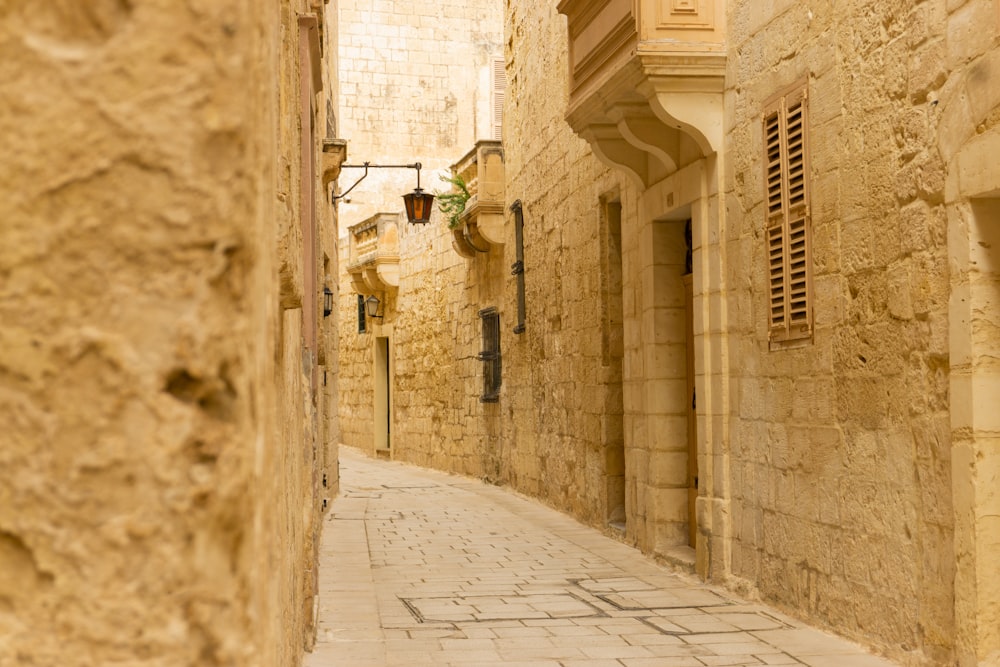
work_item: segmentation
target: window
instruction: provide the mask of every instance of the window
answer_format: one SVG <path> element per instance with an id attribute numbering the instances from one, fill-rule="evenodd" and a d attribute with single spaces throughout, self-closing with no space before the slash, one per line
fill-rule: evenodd
<path id="1" fill-rule="evenodd" d="M 766 216 L 766 243 L 768 267 L 768 299 L 769 339 L 773 347 L 780 347 L 786 342 L 808 340 L 812 335 L 812 274 L 808 166 L 807 90 L 804 81 L 788 92 L 774 99 L 765 109 L 763 121 Z"/>
<path id="2" fill-rule="evenodd" d="M 477 356 L 479 360 L 483 362 L 484 389 L 479 402 L 498 402 L 501 383 L 500 326 L 500 317 L 496 308 L 488 308 L 478 312 L 482 322 L 483 351 Z"/>
<path id="3" fill-rule="evenodd" d="M 493 60 L 492 75 L 492 131 L 494 140 L 502 140 L 502 128 L 503 112 L 507 82 L 507 78 L 504 58 L 500 57 Z"/>
<path id="4" fill-rule="evenodd" d="M 366 318 L 365 297 L 361 294 L 357 294 L 358 322 L 358 333 L 366 333 L 367 329 L 366 324 Z"/>
<path id="5" fill-rule="evenodd" d="M 526 316 L 524 262 L 523 223 L 523 213 L 521 201 L 517 200 L 509 207 L 515 218 L 515 230 L 516 260 L 512 267 L 512 275 L 516 276 L 517 294 L 517 306 L 518 322 L 512 331 L 516 334 L 524 333 L 526 326 L 525 322 Z"/>

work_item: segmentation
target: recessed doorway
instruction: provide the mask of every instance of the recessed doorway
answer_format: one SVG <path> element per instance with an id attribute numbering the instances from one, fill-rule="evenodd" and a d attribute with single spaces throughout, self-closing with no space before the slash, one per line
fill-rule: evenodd
<path id="1" fill-rule="evenodd" d="M 392 419 L 391 404 L 391 371 L 390 344 L 389 337 L 375 337 L 374 370 L 374 436 L 376 453 L 388 453 L 391 448 Z"/>
<path id="2" fill-rule="evenodd" d="M 624 357 L 623 292 L 623 267 L 621 237 L 622 206 L 617 198 L 606 198 L 602 200 L 601 255 L 602 363 L 606 379 L 605 402 L 602 419 L 602 433 L 606 486 L 607 520 L 609 528 L 621 535 L 625 535 L 627 515 L 627 488 L 624 425 L 623 361 Z"/>
<path id="3" fill-rule="evenodd" d="M 648 452 L 650 464 L 650 490 L 658 496 L 658 508 L 655 551 L 665 553 L 684 546 L 695 547 L 697 534 L 698 459 L 694 349 L 694 290 L 691 233 L 691 205 L 677 209 L 653 222 L 653 297 L 643 315 L 643 322 L 651 329 L 651 336 L 645 344 L 650 348 L 644 357 L 649 362 L 644 369 L 649 390 L 647 406 L 648 416 L 654 425 Z"/>

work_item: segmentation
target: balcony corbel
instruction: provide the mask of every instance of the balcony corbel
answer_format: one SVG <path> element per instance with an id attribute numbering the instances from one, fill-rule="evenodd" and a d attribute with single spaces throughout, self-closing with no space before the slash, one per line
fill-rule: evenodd
<path id="1" fill-rule="evenodd" d="M 367 288 L 366 292 L 381 292 L 385 290 L 385 286 L 379 277 L 377 270 L 377 266 L 374 261 L 361 267 L 362 281 Z"/>
<path id="2" fill-rule="evenodd" d="M 646 187 L 695 160 L 720 152 L 723 138 L 723 96 L 726 57 L 725 40 L 725 8 L 722 0 L 671 3 L 653 0 L 562 0 L 557 9 L 568 17 L 570 93 L 566 119 L 576 132 L 590 143 L 596 156 L 608 165 L 623 170 Z"/>
<path id="3" fill-rule="evenodd" d="M 647 187 L 650 183 L 650 174 L 645 151 L 629 143 L 619 132 L 617 125 L 610 123 L 594 123 L 583 128 L 579 133 L 581 137 L 589 143 L 596 157 L 610 168 L 623 170 L 637 181 L 640 187 Z"/>
<path id="4" fill-rule="evenodd" d="M 723 138 L 723 108 L 725 53 L 710 52 L 701 55 L 680 57 L 669 54 L 640 54 L 646 75 L 639 91 L 646 95 L 652 111 L 663 124 L 681 131 L 690 136 L 698 145 L 704 156 L 721 151 Z"/>
<path id="5" fill-rule="evenodd" d="M 674 156 L 679 155 L 680 147 L 679 131 L 663 125 L 662 121 L 653 114 L 647 103 L 629 103 L 611 108 L 607 114 L 617 126 L 618 131 L 628 143 L 648 153 L 659 162 L 667 173 L 675 172 L 678 167 Z"/>

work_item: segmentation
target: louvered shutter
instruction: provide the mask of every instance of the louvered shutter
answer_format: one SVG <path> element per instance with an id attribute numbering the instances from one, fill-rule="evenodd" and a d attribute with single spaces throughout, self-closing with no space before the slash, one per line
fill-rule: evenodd
<path id="1" fill-rule="evenodd" d="M 808 136 L 806 122 L 806 90 L 803 86 L 793 92 L 776 100 L 765 110 L 763 127 L 764 135 L 764 162 L 767 218 L 766 229 L 768 284 L 769 333 L 772 343 L 807 338 L 812 335 L 811 262 L 808 178 Z"/>
<path id="2" fill-rule="evenodd" d="M 807 219 L 803 217 L 789 221 L 787 239 L 787 317 L 790 337 L 799 337 L 809 334 L 811 329 L 811 312 L 809 278 L 810 257 L 807 229 Z"/>
<path id="3" fill-rule="evenodd" d="M 778 330 L 783 330 L 787 327 L 785 288 L 786 280 L 784 259 L 785 255 L 785 244 L 784 227 L 781 223 L 767 229 L 767 244 L 769 268 L 769 307 L 770 329 L 772 334 Z"/>
<path id="4" fill-rule="evenodd" d="M 766 112 L 764 123 L 765 159 L 765 172 L 767 219 L 766 239 L 768 260 L 769 329 L 772 334 L 777 330 L 782 330 L 786 327 L 785 286 L 786 282 L 785 269 L 785 254 L 783 176 L 784 155 L 781 126 L 781 101 Z"/>
<path id="5" fill-rule="evenodd" d="M 505 67 L 505 62 L 503 58 L 497 58 L 493 60 L 492 79 L 493 83 L 492 90 L 492 125 L 493 139 L 498 140 L 502 140 L 502 130 L 503 112 L 507 83 L 507 79 Z"/>

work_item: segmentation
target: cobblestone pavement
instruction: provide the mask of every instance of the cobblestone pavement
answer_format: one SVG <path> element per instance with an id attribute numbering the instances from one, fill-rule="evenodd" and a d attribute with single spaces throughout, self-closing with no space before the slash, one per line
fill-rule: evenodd
<path id="1" fill-rule="evenodd" d="M 371 460 L 351 448 L 341 447 L 342 494 L 333 503 L 322 540 L 318 646 L 306 658 L 305 667 L 461 666 L 504 667 L 711 667 L 757 665 L 808 665 L 812 667 L 892 667 L 893 663 L 874 656 L 854 644 L 810 628 L 762 604 L 746 603 L 728 592 L 658 566 L 637 551 L 536 502 L 477 481 L 395 463 Z"/>

